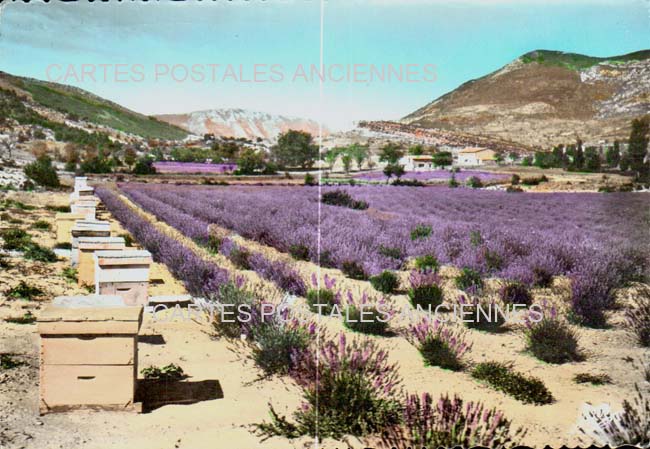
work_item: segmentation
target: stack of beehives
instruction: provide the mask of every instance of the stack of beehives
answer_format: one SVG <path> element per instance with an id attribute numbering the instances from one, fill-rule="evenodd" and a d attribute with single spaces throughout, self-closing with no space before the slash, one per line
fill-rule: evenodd
<path id="1" fill-rule="evenodd" d="M 41 366 L 40 373 L 41 413 L 81 407 L 132 409 L 137 375 L 137 335 L 142 319 L 143 308 L 148 302 L 149 269 L 153 259 L 148 251 L 126 249 L 124 237 L 111 236 L 110 222 L 97 220 L 96 211 L 99 201 L 93 194 L 94 190 L 83 176 L 75 179 L 74 192 L 70 195 L 71 213 L 57 214 L 57 241 L 71 244 L 71 265 L 77 269 L 79 285 L 94 288 L 95 295 L 72 297 L 58 297 L 43 312 L 39 320 L 39 333 L 41 337 Z"/>

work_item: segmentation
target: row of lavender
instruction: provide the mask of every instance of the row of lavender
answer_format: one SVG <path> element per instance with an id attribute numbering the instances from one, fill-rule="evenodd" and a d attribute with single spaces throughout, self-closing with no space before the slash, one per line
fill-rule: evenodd
<path id="1" fill-rule="evenodd" d="M 482 182 L 493 181 L 505 181 L 510 179 L 509 174 L 482 171 L 466 170 L 455 172 L 448 170 L 435 170 L 431 171 L 410 171 L 401 176 L 402 179 L 406 179 L 420 181 L 430 181 L 437 180 L 448 181 L 453 177 L 460 182 L 464 182 L 468 180 L 472 177 L 478 177 Z M 388 179 L 384 173 L 379 170 L 374 172 L 360 173 L 353 176 L 356 179 L 371 181 L 385 181 Z"/>
<path id="2" fill-rule="evenodd" d="M 520 194 L 440 188 L 399 188 L 383 189 L 366 186 L 347 189 L 354 198 L 368 203 L 370 208 L 363 211 L 324 205 L 319 225 L 317 188 L 255 187 L 235 187 L 221 188 L 128 184 L 121 188 L 143 207 L 145 198 L 152 198 L 186 214 L 185 233 L 191 237 L 197 225 L 200 230 L 205 222 L 216 223 L 246 237 L 286 252 L 302 246 L 312 261 L 317 261 L 319 236 L 321 263 L 341 268 L 352 263 L 361 267 L 365 275 L 374 275 L 386 269 L 398 269 L 411 257 L 433 254 L 440 263 L 470 268 L 482 274 L 519 281 L 531 285 L 547 283 L 552 276 L 569 274 L 599 277 L 609 285 L 620 285 L 623 281 L 639 277 L 643 274 L 649 243 L 644 231 L 647 226 L 648 195 L 639 194 Z"/>

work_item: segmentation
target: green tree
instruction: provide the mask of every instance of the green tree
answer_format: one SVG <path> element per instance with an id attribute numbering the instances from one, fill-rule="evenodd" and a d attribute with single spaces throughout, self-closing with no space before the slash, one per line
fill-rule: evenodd
<path id="1" fill-rule="evenodd" d="M 156 170 L 153 165 L 153 161 L 149 158 L 145 157 L 146 158 L 141 158 L 137 160 L 133 169 L 133 173 L 139 175 L 147 175 L 156 174 Z"/>
<path id="2" fill-rule="evenodd" d="M 632 127 L 629 139 L 628 152 L 631 170 L 635 171 L 638 178 L 646 178 L 648 175 L 648 164 L 645 160 L 647 156 L 650 131 L 650 116 L 646 116 L 639 119 L 634 119 L 632 122 Z"/>
<path id="3" fill-rule="evenodd" d="M 328 165 L 329 169 L 331 171 L 342 150 L 341 148 L 332 148 L 328 150 L 327 150 L 324 155 L 324 159 Z"/>
<path id="4" fill-rule="evenodd" d="M 271 152 L 273 159 L 281 168 L 288 167 L 300 167 L 304 169 L 311 168 L 314 162 L 318 157 L 318 146 L 313 143 L 313 138 L 308 132 L 293 130 L 289 130 L 279 136 L 277 144 L 272 147 Z"/>
<path id="5" fill-rule="evenodd" d="M 87 151 L 80 165 L 80 168 L 83 173 L 112 173 L 113 165 L 112 160 L 108 158 L 103 149 L 101 149 L 97 152 L 90 150 Z"/>
<path id="6" fill-rule="evenodd" d="M 621 158 L 620 149 L 620 145 L 617 139 L 614 143 L 614 145 L 607 148 L 605 156 L 606 162 L 608 166 L 614 168 L 618 167 Z"/>
<path id="7" fill-rule="evenodd" d="M 400 145 L 390 142 L 392 143 L 388 143 L 381 148 L 379 158 L 380 162 L 386 162 L 389 164 L 397 164 L 400 158 L 404 157 L 404 152 Z"/>
<path id="8" fill-rule="evenodd" d="M 582 141 L 578 138 L 573 155 L 573 160 L 571 166 L 572 169 L 578 171 L 582 170 L 584 168 L 585 160 L 582 144 Z"/>
<path id="9" fill-rule="evenodd" d="M 355 161 L 357 165 L 357 169 L 361 170 L 364 162 L 369 156 L 369 147 L 366 145 L 362 145 L 355 143 L 348 147 L 348 151 L 349 153 Z"/>
<path id="10" fill-rule="evenodd" d="M 601 160 L 599 150 L 595 147 L 591 146 L 586 148 L 585 153 L 585 168 L 587 171 L 596 172 L 600 171 L 601 167 Z"/>
<path id="11" fill-rule="evenodd" d="M 451 152 L 445 151 L 440 152 L 433 153 L 433 164 L 438 167 L 442 167 L 449 166 L 453 164 L 453 157 Z"/>
<path id="12" fill-rule="evenodd" d="M 424 153 L 424 148 L 421 144 L 417 144 L 415 145 L 410 147 L 408 151 L 409 156 L 410 155 L 417 156 L 425 154 Z"/>
<path id="13" fill-rule="evenodd" d="M 405 174 L 405 170 L 403 165 L 395 164 L 388 164 L 383 170 L 383 172 L 387 177 L 389 181 L 392 176 L 394 176 L 399 179 L 400 178 Z"/>
<path id="14" fill-rule="evenodd" d="M 629 155 L 626 153 L 622 155 L 619 163 L 619 167 L 621 171 L 626 172 L 630 169 L 630 160 Z"/>
<path id="15" fill-rule="evenodd" d="M 240 154 L 237 160 L 237 174 L 250 175 L 254 174 L 259 171 L 262 171 L 266 169 L 266 165 L 264 157 L 262 154 L 251 148 L 245 148 Z"/>
<path id="16" fill-rule="evenodd" d="M 37 160 L 25 166 L 24 171 L 25 175 L 36 183 L 43 186 L 56 188 L 60 186 L 59 179 L 50 157 L 46 155 L 41 155 Z"/>
<path id="17" fill-rule="evenodd" d="M 350 172 L 352 161 L 352 156 L 348 153 L 347 152 L 342 155 L 342 162 L 344 169 L 345 172 L 348 173 Z"/>

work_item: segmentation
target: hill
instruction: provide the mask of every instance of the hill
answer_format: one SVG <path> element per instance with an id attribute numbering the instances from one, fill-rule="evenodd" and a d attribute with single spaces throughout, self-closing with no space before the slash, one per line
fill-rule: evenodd
<path id="1" fill-rule="evenodd" d="M 469 81 L 405 117 L 399 122 L 418 127 L 454 131 L 502 139 L 536 147 L 549 147 L 556 144 L 574 141 L 578 137 L 589 142 L 627 138 L 631 119 L 650 112 L 650 49 L 623 55 L 604 58 L 545 50 L 537 50 L 524 55 L 497 71 L 478 79 Z"/>
<path id="2" fill-rule="evenodd" d="M 0 71 L 0 87 L 14 92 L 29 99 L 34 106 L 47 115 L 47 110 L 64 114 L 68 118 L 73 121 L 82 121 L 145 138 L 167 139 L 172 140 L 182 139 L 187 136 L 187 132 L 177 127 L 142 114 L 133 111 L 81 89 L 56 83 L 41 81 L 36 79 L 14 76 Z"/>

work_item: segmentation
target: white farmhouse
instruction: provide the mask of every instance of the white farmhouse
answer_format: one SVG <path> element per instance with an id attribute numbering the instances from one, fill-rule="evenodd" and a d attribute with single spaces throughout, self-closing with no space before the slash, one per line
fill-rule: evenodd
<path id="1" fill-rule="evenodd" d="M 404 166 L 406 171 L 427 171 L 435 169 L 433 162 L 433 156 L 429 155 L 406 155 L 400 159 L 399 164 Z"/>
<path id="2" fill-rule="evenodd" d="M 459 151 L 457 154 L 457 159 L 456 164 L 460 166 L 473 166 L 494 165 L 496 162 L 496 155 L 495 151 L 489 149 L 476 147 L 470 147 Z"/>

